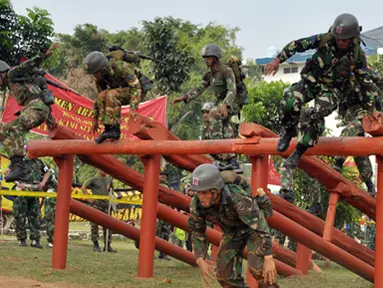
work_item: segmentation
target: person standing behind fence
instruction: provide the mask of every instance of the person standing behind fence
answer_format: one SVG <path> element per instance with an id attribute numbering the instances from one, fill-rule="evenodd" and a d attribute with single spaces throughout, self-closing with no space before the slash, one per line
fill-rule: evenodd
<path id="1" fill-rule="evenodd" d="M 93 195 L 98 195 L 109 196 L 109 192 L 113 185 L 112 180 L 108 177 L 107 177 L 105 171 L 99 170 L 97 175 L 89 179 L 83 184 L 82 188 L 83 194 L 88 194 L 87 189 L 91 189 Z M 99 229 L 97 224 L 91 222 L 91 238 L 94 244 L 93 249 L 94 252 L 101 252 L 101 249 L 99 245 Z M 92 207 L 101 211 L 108 214 L 108 208 L 109 204 L 108 200 L 97 200 L 92 200 Z M 106 245 L 106 228 L 103 228 L 104 244 L 104 251 L 116 253 L 117 251 L 111 247 L 111 239 L 112 231 L 109 231 L 108 236 L 108 245 Z"/>

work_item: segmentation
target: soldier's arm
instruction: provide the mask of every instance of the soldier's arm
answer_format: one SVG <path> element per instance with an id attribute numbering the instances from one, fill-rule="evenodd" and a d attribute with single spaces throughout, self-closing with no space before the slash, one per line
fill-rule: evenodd
<path id="1" fill-rule="evenodd" d="M 298 52 L 304 52 L 311 49 L 315 49 L 319 47 L 319 45 L 325 34 L 318 34 L 309 37 L 298 39 L 300 40 L 295 40 L 286 45 L 282 50 L 276 57 L 280 60 L 280 63 L 282 63 Z"/>
<path id="2" fill-rule="evenodd" d="M 378 89 L 374 82 L 371 79 L 368 73 L 367 64 L 367 60 L 364 52 L 360 49 L 360 53 L 356 64 L 355 71 L 356 77 L 359 78 L 359 82 L 361 86 L 362 91 L 365 91 L 366 101 L 365 105 L 367 106 L 366 108 L 371 112 L 375 105 L 375 99 L 378 95 Z"/>
<path id="3" fill-rule="evenodd" d="M 236 201 L 234 207 L 241 221 L 247 225 L 252 229 L 256 231 L 263 239 L 262 243 L 259 243 L 260 247 L 257 248 L 263 251 L 263 256 L 272 256 L 272 245 L 271 236 L 269 230 L 268 225 L 265 219 L 260 215 L 260 211 L 256 201 L 252 201 L 251 198 L 244 195 L 236 196 Z"/>
<path id="4" fill-rule="evenodd" d="M 29 72 L 30 71 L 34 68 L 40 66 L 43 61 L 46 57 L 44 54 L 40 53 L 34 57 L 25 61 L 19 65 L 12 68 L 8 73 L 8 77 L 10 80 L 14 77 L 19 77 L 25 73 Z"/>
<path id="5" fill-rule="evenodd" d="M 209 72 L 205 73 L 202 79 L 202 83 L 200 87 L 195 89 L 192 89 L 191 91 L 184 95 L 184 99 L 183 99 L 185 103 L 188 103 L 195 99 L 204 94 L 204 92 L 208 89 L 210 85 L 209 78 Z"/>
<path id="6" fill-rule="evenodd" d="M 226 96 L 223 101 L 223 103 L 227 105 L 229 111 L 233 111 L 237 110 L 238 106 L 238 103 L 236 95 L 236 84 L 235 77 L 233 71 L 233 70 L 228 67 L 224 70 L 224 76 L 226 83 L 227 91 Z"/>
<path id="7" fill-rule="evenodd" d="M 207 228 L 205 217 L 198 211 L 197 206 L 198 201 L 199 201 L 197 196 L 193 196 L 190 207 L 190 217 L 188 223 L 189 228 L 192 232 L 192 240 L 194 244 L 194 253 L 197 259 L 201 258 L 205 259 L 207 257 L 207 253 L 209 245 L 206 234 L 206 226 Z"/>
<path id="8" fill-rule="evenodd" d="M 128 85 L 131 89 L 130 93 L 130 106 L 131 110 L 137 110 L 140 102 L 142 93 L 140 83 L 138 79 L 135 74 L 135 71 L 134 66 L 123 61 L 118 61 L 116 63 L 117 65 L 117 69 L 123 78 L 127 80 Z"/>
<path id="9" fill-rule="evenodd" d="M 83 193 L 84 194 L 88 194 L 87 189 L 92 187 L 93 183 L 93 179 L 95 178 L 91 178 L 89 179 L 85 182 L 83 184 L 81 188 L 81 189 Z"/>

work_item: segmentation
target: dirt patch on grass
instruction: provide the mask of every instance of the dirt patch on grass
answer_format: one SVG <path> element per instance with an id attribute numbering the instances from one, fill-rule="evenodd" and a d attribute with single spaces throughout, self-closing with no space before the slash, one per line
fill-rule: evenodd
<path id="1" fill-rule="evenodd" d="M 69 287 L 68 285 L 63 285 L 51 283 L 45 283 L 37 281 L 30 279 L 28 279 L 13 277 L 0 276 L 0 287 L 3 288 L 9 287 L 16 288 L 60 288 Z M 73 288 L 74 288 L 74 286 L 70 286 Z"/>

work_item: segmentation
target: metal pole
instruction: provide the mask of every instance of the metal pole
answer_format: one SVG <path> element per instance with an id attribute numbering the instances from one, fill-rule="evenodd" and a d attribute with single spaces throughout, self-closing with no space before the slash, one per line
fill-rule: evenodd
<path id="1" fill-rule="evenodd" d="M 377 201 L 376 208 L 377 206 L 376 216 L 376 228 L 375 251 L 375 255 L 378 257 L 375 257 L 375 262 L 374 285 L 375 288 L 383 288 L 383 257 L 378 256 L 383 254 L 383 249 L 383 195 L 382 190 L 383 192 L 383 157 L 377 154 L 376 158 L 378 165 L 377 182 L 378 180 L 377 193 Z"/>

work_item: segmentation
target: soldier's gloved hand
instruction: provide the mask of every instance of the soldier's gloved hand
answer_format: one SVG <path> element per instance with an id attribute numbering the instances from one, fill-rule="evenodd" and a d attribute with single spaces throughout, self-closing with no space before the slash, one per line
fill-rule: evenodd
<path id="1" fill-rule="evenodd" d="M 215 274 L 214 267 L 213 265 L 209 265 L 203 258 L 198 258 L 196 262 L 197 265 L 199 266 L 201 274 L 206 285 L 205 287 L 209 287 L 210 283 L 210 279 L 211 280 L 215 281 Z"/>
<path id="2" fill-rule="evenodd" d="M 276 269 L 274 260 L 272 256 L 272 255 L 268 256 L 265 256 L 264 259 L 264 267 L 263 271 L 264 281 L 265 284 L 268 283 L 271 285 L 275 283 L 276 281 L 277 270 Z"/>
<path id="3" fill-rule="evenodd" d="M 172 104 L 174 105 L 187 99 L 187 94 L 183 95 L 182 96 L 177 98 L 173 100 Z"/>

